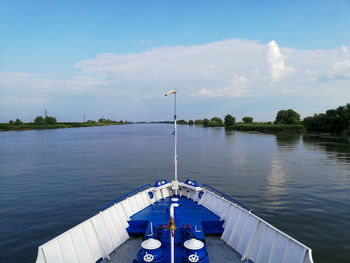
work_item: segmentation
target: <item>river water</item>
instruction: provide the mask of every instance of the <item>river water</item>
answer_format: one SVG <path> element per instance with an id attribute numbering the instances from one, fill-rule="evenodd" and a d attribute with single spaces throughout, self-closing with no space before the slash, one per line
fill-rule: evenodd
<path id="1" fill-rule="evenodd" d="M 171 180 L 173 176 L 173 145 L 172 126 L 160 124 L 136 124 L 132 125 L 50 130 L 0 132 L 0 262 L 35 262 L 38 246 L 68 229 L 97 213 L 99 208 L 127 192 L 145 184 L 164 178 Z M 223 128 L 206 128 L 191 126 L 179 126 L 178 137 L 179 179 L 184 180 L 190 178 L 210 185 L 237 199 L 251 208 L 253 212 L 286 233 L 312 248 L 315 263 L 350 262 L 350 142 L 345 139 L 312 135 L 282 134 L 266 134 L 230 131 Z"/>

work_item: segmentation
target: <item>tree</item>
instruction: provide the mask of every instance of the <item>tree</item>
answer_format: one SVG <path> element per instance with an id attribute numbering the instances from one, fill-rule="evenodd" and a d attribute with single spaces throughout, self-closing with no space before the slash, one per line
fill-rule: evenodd
<path id="1" fill-rule="evenodd" d="M 195 125 L 202 125 L 203 124 L 203 120 L 199 119 L 200 120 L 195 120 L 194 124 L 195 122 Z"/>
<path id="2" fill-rule="evenodd" d="M 344 133 L 344 135 L 348 134 L 350 130 L 350 104 L 346 104 L 345 106 L 340 106 L 336 109 L 328 109 L 325 113 L 315 114 L 312 117 L 310 116 L 303 119 L 303 124 L 307 130 L 310 130 L 322 132 L 327 132 L 331 133 L 340 134 Z"/>
<path id="3" fill-rule="evenodd" d="M 202 123 L 204 126 L 208 126 L 210 122 L 209 119 L 205 118 L 206 119 L 203 119 Z"/>
<path id="4" fill-rule="evenodd" d="M 177 123 L 179 124 L 183 124 L 183 125 L 188 123 L 184 120 L 182 119 L 180 120 L 178 120 Z"/>
<path id="5" fill-rule="evenodd" d="M 278 124 L 300 124 L 300 116 L 298 113 L 291 109 L 287 109 L 289 110 L 281 110 L 277 113 L 275 123 Z"/>
<path id="6" fill-rule="evenodd" d="M 13 124 L 14 123 L 12 119 L 11 121 L 10 119 L 9 124 Z"/>
<path id="7" fill-rule="evenodd" d="M 56 118 L 55 118 L 51 116 L 46 116 L 45 119 L 46 124 L 53 125 L 57 123 L 57 122 Z"/>
<path id="8" fill-rule="evenodd" d="M 222 119 L 218 117 L 213 117 L 210 121 L 210 126 L 223 126 L 223 124 L 224 124 Z"/>
<path id="9" fill-rule="evenodd" d="M 233 115 L 227 114 L 224 119 L 224 125 L 227 127 L 229 127 L 235 124 L 235 117 L 231 116 Z"/>
<path id="10" fill-rule="evenodd" d="M 193 125 L 194 124 L 193 120 L 189 120 L 188 123 L 189 125 Z"/>
<path id="11" fill-rule="evenodd" d="M 15 122 L 16 125 L 21 125 L 24 123 L 19 119 L 17 118 Z"/>
<path id="12" fill-rule="evenodd" d="M 245 116 L 247 117 L 243 117 L 242 120 L 244 123 L 252 123 L 253 121 L 253 117 L 251 117 Z"/>
<path id="13" fill-rule="evenodd" d="M 38 125 L 45 125 L 45 119 L 41 116 L 37 116 L 34 121 L 35 124 Z"/>

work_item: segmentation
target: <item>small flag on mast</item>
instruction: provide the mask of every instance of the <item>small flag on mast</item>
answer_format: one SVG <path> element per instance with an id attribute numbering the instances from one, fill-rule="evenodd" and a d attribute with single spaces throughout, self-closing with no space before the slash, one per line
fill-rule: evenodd
<path id="1" fill-rule="evenodd" d="M 167 96 L 171 94 L 177 94 L 175 93 L 177 92 L 175 88 L 174 90 L 172 90 L 165 94 L 165 96 Z"/>

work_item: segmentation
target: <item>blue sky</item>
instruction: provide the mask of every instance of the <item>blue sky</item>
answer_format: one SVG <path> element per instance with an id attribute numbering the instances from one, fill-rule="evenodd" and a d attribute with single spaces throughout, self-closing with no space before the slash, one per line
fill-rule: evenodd
<path id="1" fill-rule="evenodd" d="M 173 88 L 178 88 L 179 118 L 192 119 L 217 116 L 222 117 L 229 113 L 239 118 L 249 115 L 260 121 L 274 120 L 277 110 L 291 108 L 299 112 L 302 117 L 350 102 L 350 1 L 146 1 L 16 1 L 0 0 L 0 122 L 6 122 L 17 117 L 29 122 L 46 109 L 60 121 L 81 121 L 84 112 L 89 120 L 101 117 L 134 120 L 160 120 L 171 119 L 172 114 L 169 99 L 162 97 L 166 91 Z"/>

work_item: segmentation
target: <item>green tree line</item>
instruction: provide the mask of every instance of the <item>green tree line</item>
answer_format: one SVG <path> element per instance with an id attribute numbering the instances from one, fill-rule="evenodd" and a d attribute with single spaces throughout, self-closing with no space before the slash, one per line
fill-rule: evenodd
<path id="1" fill-rule="evenodd" d="M 46 116 L 45 118 L 42 116 L 37 116 L 33 122 L 25 123 L 21 121 L 18 117 L 15 121 L 11 120 L 7 123 L 0 123 L 0 130 L 15 130 L 38 129 L 48 129 L 63 128 L 84 127 L 99 126 L 112 125 L 127 124 L 131 123 L 127 121 L 113 121 L 109 119 L 99 118 L 98 122 L 91 120 L 86 121 L 88 122 L 57 122 L 57 118 L 50 116 Z"/>
<path id="2" fill-rule="evenodd" d="M 181 124 L 197 125 L 201 125 L 205 127 L 228 127 L 243 130 L 259 130 L 263 131 L 270 130 L 300 130 L 304 129 L 308 131 L 324 132 L 339 135 L 345 135 L 350 136 L 350 105 L 349 103 L 343 106 L 340 106 L 335 109 L 329 109 L 324 113 L 316 114 L 306 117 L 301 121 L 300 114 L 293 110 L 294 109 L 281 110 L 277 112 L 275 120 L 273 123 L 253 123 L 253 117 L 247 116 L 243 117 L 241 123 L 236 123 L 236 118 L 229 114 L 225 116 L 224 120 L 218 117 L 214 117 L 210 119 L 206 118 L 202 119 L 185 121 L 181 120 Z"/>
<path id="3" fill-rule="evenodd" d="M 335 109 L 328 109 L 325 113 L 315 114 L 312 116 L 307 117 L 303 119 L 303 124 L 307 130 L 313 131 L 324 132 L 341 135 L 350 135 L 350 103 L 339 107 Z"/>

